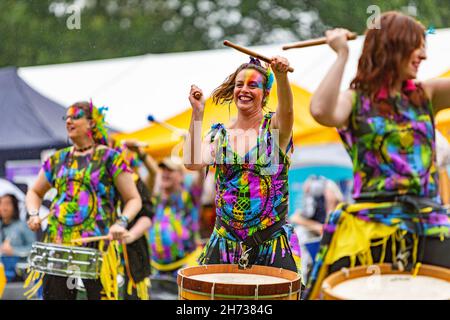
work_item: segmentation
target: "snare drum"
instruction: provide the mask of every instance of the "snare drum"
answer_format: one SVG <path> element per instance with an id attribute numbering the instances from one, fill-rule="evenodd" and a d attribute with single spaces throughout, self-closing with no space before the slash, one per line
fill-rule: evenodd
<path id="1" fill-rule="evenodd" d="M 80 247 L 76 247 L 47 243 L 35 242 L 32 247 L 28 261 L 30 268 L 43 273 L 59 276 L 75 276 L 84 279 L 95 279 L 99 278 L 103 259 L 102 254 L 99 250 L 92 248 Z"/>
<path id="2" fill-rule="evenodd" d="M 205 265 L 185 268 L 178 271 L 177 281 L 180 300 L 232 300 L 296 300 L 300 299 L 301 283 L 300 276 L 295 272 L 279 268 L 254 265 L 250 268 L 246 269 L 240 269 L 236 264 L 223 264 L 219 265 Z"/>
<path id="3" fill-rule="evenodd" d="M 378 264 L 369 266 L 363 266 L 347 269 L 343 269 L 328 276 L 324 281 L 322 285 L 322 295 L 325 300 L 446 300 L 450 299 L 450 269 L 427 265 L 421 266 L 417 275 L 413 276 L 411 272 L 402 272 L 393 269 L 391 264 Z"/>

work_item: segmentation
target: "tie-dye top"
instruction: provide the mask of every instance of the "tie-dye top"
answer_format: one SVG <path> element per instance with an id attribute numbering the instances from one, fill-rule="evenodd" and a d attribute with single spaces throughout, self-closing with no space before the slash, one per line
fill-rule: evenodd
<path id="1" fill-rule="evenodd" d="M 211 140 L 215 144 L 216 190 L 216 216 L 231 228 L 243 240 L 257 231 L 264 229 L 285 218 L 288 210 L 288 171 L 291 159 L 278 147 L 278 137 L 270 129 L 271 120 L 274 113 L 270 112 L 264 115 L 258 132 L 257 143 L 245 156 L 241 157 L 231 149 L 228 134 L 223 124 L 212 125 Z M 235 237 L 222 226 L 216 226 L 219 230 L 219 234 L 224 235 L 229 239 L 236 241 Z M 286 152 L 293 146 L 291 141 Z"/>
<path id="2" fill-rule="evenodd" d="M 118 198 L 118 194 L 114 183 L 119 174 L 123 172 L 131 172 L 119 153 L 112 149 L 96 147 L 92 155 L 80 156 L 74 156 L 72 146 L 58 151 L 46 160 L 43 165 L 44 174 L 52 187 L 56 188 L 57 194 L 52 201 L 51 209 L 53 213 L 48 217 L 47 242 L 71 244 L 71 239 L 105 235 L 109 232 L 109 228 L 116 219 L 116 214 L 115 210 Z"/>
<path id="3" fill-rule="evenodd" d="M 196 240 L 200 239 L 199 230 L 199 211 L 201 192 L 201 188 L 194 185 L 189 189 L 184 186 L 181 192 L 172 194 L 168 199 L 163 200 L 159 195 L 154 197 L 154 204 L 156 211 L 154 216 L 149 239 L 151 247 L 152 260 L 161 264 L 168 264 L 183 258 L 196 249 Z"/>
<path id="4" fill-rule="evenodd" d="M 407 80 L 403 85 L 402 93 L 394 97 L 389 97 L 386 89 L 381 89 L 374 102 L 366 96 L 359 93 L 355 93 L 352 113 L 349 119 L 348 127 L 339 130 L 340 135 L 349 154 L 352 159 L 354 175 L 354 188 L 353 195 L 355 199 L 379 197 L 389 197 L 407 194 L 438 199 L 438 180 L 436 165 L 435 140 L 435 127 L 432 106 L 421 85 Z"/>

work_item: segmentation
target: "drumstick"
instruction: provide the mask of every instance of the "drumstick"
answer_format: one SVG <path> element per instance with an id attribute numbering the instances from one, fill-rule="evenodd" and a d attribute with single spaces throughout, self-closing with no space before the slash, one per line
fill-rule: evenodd
<path id="1" fill-rule="evenodd" d="M 326 37 L 322 37 L 320 38 L 302 41 L 288 45 L 283 46 L 282 49 L 285 50 L 297 48 L 303 48 L 313 46 L 321 45 L 326 43 L 327 38 Z M 348 34 L 347 35 L 347 40 L 354 40 L 359 36 L 355 33 L 350 33 Z"/>
<path id="2" fill-rule="evenodd" d="M 235 44 L 227 40 L 224 40 L 223 44 L 226 46 L 231 47 L 241 52 L 246 54 L 263 61 L 270 64 L 271 63 L 271 59 L 267 57 L 257 53 L 249 49 Z M 288 69 L 289 72 L 294 72 L 294 68 L 290 67 Z"/>
<path id="3" fill-rule="evenodd" d="M 87 243 L 99 241 L 104 240 L 110 240 L 109 235 L 105 235 L 103 236 L 96 236 L 83 238 L 73 239 L 70 241 L 73 243 Z M 128 234 L 123 237 L 124 238 L 125 238 L 129 236 Z"/>
<path id="4" fill-rule="evenodd" d="M 103 236 L 96 236 L 83 238 L 73 239 L 70 241 L 73 243 L 87 243 L 99 241 L 104 240 L 109 240 L 109 236 L 107 235 Z"/>
<path id="5" fill-rule="evenodd" d="M 177 133 L 181 135 L 186 135 L 186 131 L 182 129 L 176 127 L 166 122 L 157 120 L 151 115 L 150 115 L 147 117 L 148 121 L 156 123 L 167 129 Z"/>

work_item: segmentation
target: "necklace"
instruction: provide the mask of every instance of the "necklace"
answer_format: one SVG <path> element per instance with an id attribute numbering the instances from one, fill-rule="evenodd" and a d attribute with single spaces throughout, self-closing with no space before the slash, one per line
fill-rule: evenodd
<path id="1" fill-rule="evenodd" d="M 74 151 L 81 152 L 83 152 L 89 150 L 94 147 L 94 145 L 90 145 L 84 148 L 76 148 L 78 147 L 74 146 Z"/>

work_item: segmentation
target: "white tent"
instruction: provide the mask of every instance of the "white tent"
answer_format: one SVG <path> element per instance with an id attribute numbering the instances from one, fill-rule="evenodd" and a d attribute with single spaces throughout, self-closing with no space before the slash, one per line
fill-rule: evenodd
<path id="1" fill-rule="evenodd" d="M 191 84 L 198 84 L 208 96 L 239 64 L 248 61 L 247 57 L 229 48 L 218 50 L 164 54 L 151 54 L 135 57 L 43 66 L 20 68 L 19 75 L 39 92 L 61 104 L 67 106 L 76 101 L 92 99 L 95 104 L 109 106 L 107 120 L 112 127 L 125 131 L 133 131 L 147 126 L 147 114 L 153 114 L 158 120 L 164 120 L 180 113 L 189 108 L 188 95 Z M 291 81 L 311 92 L 315 90 L 335 58 L 333 51 L 326 45 L 308 48 L 285 51 L 281 51 L 281 45 L 272 45 L 251 48 L 265 55 L 282 55 L 288 58 L 295 71 L 290 76 Z M 450 29 L 439 29 L 435 34 L 427 36 L 428 60 L 422 64 L 418 79 L 426 79 L 439 76 L 450 69 L 450 60 L 448 56 L 450 49 Z M 355 73 L 364 38 L 360 36 L 357 40 L 350 42 L 350 57 L 345 73 L 342 87 L 347 88 Z"/>

